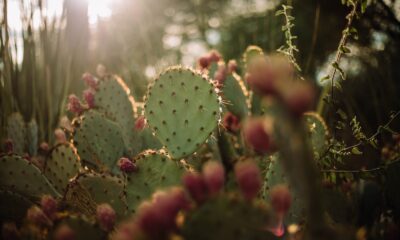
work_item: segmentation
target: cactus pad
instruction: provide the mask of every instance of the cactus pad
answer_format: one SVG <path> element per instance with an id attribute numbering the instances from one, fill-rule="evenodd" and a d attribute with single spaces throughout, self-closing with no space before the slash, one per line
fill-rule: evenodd
<path id="1" fill-rule="evenodd" d="M 26 214 L 27 209 L 33 205 L 33 202 L 31 201 L 27 198 L 22 195 L 18 194 L 18 193 L 6 190 L 0 189 L 0 223 L 5 220 L 20 221 Z"/>
<path id="2" fill-rule="evenodd" d="M 24 120 L 21 114 L 17 112 L 10 115 L 7 120 L 7 137 L 12 140 L 13 144 L 13 152 L 21 155 L 25 152 L 26 128 Z"/>
<path id="3" fill-rule="evenodd" d="M 6 155 L 0 158 L 0 187 L 11 191 L 16 192 L 29 198 L 36 199 L 40 198 L 43 194 L 49 194 L 55 196 L 59 196 L 59 194 L 49 182 L 37 167 L 30 162 L 23 158 L 16 155 Z"/>
<path id="4" fill-rule="evenodd" d="M 138 132 L 134 129 L 135 123 L 135 100 L 130 94 L 130 90 L 122 79 L 116 76 L 110 76 L 101 80 L 97 91 L 95 95 L 95 104 L 101 112 L 105 113 L 106 116 L 117 123 L 123 131 L 122 132 L 126 145 L 131 148 L 131 156 L 139 153 L 141 147 L 141 143 L 139 140 Z"/>
<path id="5" fill-rule="evenodd" d="M 253 45 L 250 46 L 249 45 L 243 55 L 243 60 L 242 58 L 244 65 L 245 63 L 245 68 L 248 68 L 248 66 L 251 62 L 251 61 L 260 56 L 263 56 L 264 54 L 263 50 L 260 47 Z"/>
<path id="6" fill-rule="evenodd" d="M 184 165 L 177 161 L 171 159 L 164 153 L 149 150 L 140 154 L 135 160 L 138 169 L 139 170 L 128 175 L 126 187 L 127 199 L 129 210 L 134 211 L 140 203 L 150 197 L 156 190 L 180 184 L 182 175 L 184 174 L 186 170 Z"/>
<path id="7" fill-rule="evenodd" d="M 46 160 L 44 170 L 44 174 L 54 186 L 58 192 L 63 193 L 65 191 L 70 179 L 76 175 L 81 167 L 79 157 L 76 152 L 76 149 L 72 145 L 68 144 L 61 144 L 54 147 L 51 152 L 48 156 Z"/>
<path id="8" fill-rule="evenodd" d="M 220 99 L 212 83 L 206 78 L 197 73 L 192 70 L 178 67 L 173 67 L 163 72 L 149 89 L 145 109 L 145 115 L 149 125 L 153 130 L 159 139 L 166 147 L 168 151 L 173 158 L 178 159 L 193 153 L 210 135 L 215 128 L 220 120 Z"/>
<path id="9" fill-rule="evenodd" d="M 291 193 L 292 197 L 292 203 L 289 211 L 286 217 L 286 221 L 289 223 L 297 223 L 301 221 L 304 217 L 305 212 L 304 205 L 303 201 L 295 189 L 289 185 L 289 180 L 285 173 L 282 165 L 280 162 L 278 154 L 274 154 L 276 155 L 271 156 L 271 160 L 265 177 L 264 196 L 269 202 L 269 193 L 274 186 L 281 184 L 287 185 Z"/>
<path id="10" fill-rule="evenodd" d="M 70 183 L 67 194 L 69 196 L 73 195 L 81 197 L 85 200 L 89 208 L 93 210 L 94 205 L 105 203 L 109 203 L 113 208 L 117 214 L 118 217 L 124 217 L 127 207 L 124 194 L 124 187 L 123 180 L 118 177 L 112 176 L 108 174 L 101 174 L 89 172 L 78 176 L 74 181 Z M 74 199 L 69 198 L 68 200 L 71 204 L 79 209 L 83 206 L 77 206 L 78 202 Z M 89 194 L 90 196 L 86 195 Z"/>
<path id="11" fill-rule="evenodd" d="M 209 201 L 188 213 L 183 226 L 182 233 L 185 239 L 197 240 L 198 239 L 231 239 L 233 240 L 238 239 L 242 240 L 247 239 L 267 239 L 270 234 L 266 230 L 262 230 L 268 225 L 269 215 L 268 209 L 255 204 L 251 205 L 247 202 L 227 196 L 222 195 L 218 197 L 210 200 Z"/>
<path id="12" fill-rule="evenodd" d="M 232 73 L 234 74 L 229 74 L 226 78 L 224 82 L 223 89 L 223 93 L 224 99 L 228 102 L 226 105 L 227 109 L 235 115 L 243 119 L 248 116 L 249 112 L 250 104 L 248 97 L 249 97 L 249 93 L 246 88 L 244 83 L 238 74 Z"/>
<path id="13" fill-rule="evenodd" d="M 27 125 L 26 134 L 28 135 L 26 136 L 27 142 L 27 149 L 30 156 L 35 156 L 37 155 L 38 143 L 38 126 L 36 121 L 34 120 L 36 119 L 32 119 Z"/>
<path id="14" fill-rule="evenodd" d="M 303 118 L 304 118 L 308 132 L 309 139 L 312 146 L 315 158 L 318 159 L 326 150 L 328 146 L 328 136 L 329 134 L 327 126 L 324 120 L 318 113 L 312 112 L 308 112 L 306 113 L 305 113 Z"/>
<path id="15" fill-rule="evenodd" d="M 90 110 L 81 115 L 79 119 L 74 120 L 75 129 L 73 135 L 73 142 L 83 163 L 95 168 L 102 170 L 107 169 L 112 169 L 120 157 L 124 155 L 125 149 L 121 128 L 115 123 L 109 120 L 102 114 L 94 110 Z"/>

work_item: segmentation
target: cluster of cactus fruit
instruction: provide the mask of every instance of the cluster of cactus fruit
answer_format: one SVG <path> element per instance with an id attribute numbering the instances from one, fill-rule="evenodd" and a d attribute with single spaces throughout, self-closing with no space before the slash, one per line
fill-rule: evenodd
<path id="1" fill-rule="evenodd" d="M 297 79 L 295 69 L 287 59 L 280 55 L 265 56 L 260 48 L 251 45 L 247 50 L 239 64 L 231 60 L 226 64 L 218 52 L 213 51 L 200 58 L 196 70 L 177 66 L 164 71 L 151 83 L 142 103 L 134 99 L 125 83 L 117 76 L 104 74 L 100 77 L 84 74 L 83 79 L 89 88 L 83 92 L 83 100 L 72 94 L 68 100 L 68 109 L 75 117 L 70 124 L 65 120 L 55 132 L 56 143 L 51 149 L 44 143 L 38 146 L 37 129 L 34 121 L 25 124 L 19 114 L 11 114 L 0 162 L 0 209 L 3 239 L 121 239 L 278 239 L 298 234 L 296 226 L 306 226 L 307 232 L 311 236 L 325 227 L 325 222 L 318 198 L 320 192 L 315 161 L 327 149 L 328 130 L 322 118 L 311 110 L 314 102 L 314 91 L 309 82 Z M 304 225 L 308 220 L 319 223 Z"/>

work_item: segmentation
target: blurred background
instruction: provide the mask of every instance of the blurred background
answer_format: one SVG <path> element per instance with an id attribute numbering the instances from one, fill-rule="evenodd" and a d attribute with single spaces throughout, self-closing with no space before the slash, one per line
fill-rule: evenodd
<path id="1" fill-rule="evenodd" d="M 120 75 L 126 81 L 137 100 L 141 101 L 147 85 L 161 70 L 170 65 L 180 64 L 193 67 L 198 57 L 212 49 L 218 49 L 226 60 L 233 59 L 240 61 L 242 54 L 248 45 L 258 45 L 268 53 L 272 53 L 285 42 L 281 28 L 284 23 L 283 18 L 274 14 L 282 3 L 294 5 L 291 13 L 295 18 L 293 30 L 299 51 L 296 55 L 304 77 L 322 88 L 320 81 L 336 52 L 350 9 L 342 4 L 340 0 L 294 0 L 290 1 L 270 0 L 1 0 L 0 69 L 0 125 L 3 130 L 8 114 L 19 110 L 27 122 L 34 117 L 39 125 L 40 140 L 51 141 L 53 129 L 58 125 L 60 116 L 64 115 L 67 96 L 71 93 L 80 94 L 84 86 L 81 76 L 85 72 L 95 72 L 98 64 L 104 65 L 109 72 Z M 379 124 L 384 124 L 392 111 L 399 111 L 400 105 L 400 0 L 371 0 L 365 13 L 354 20 L 354 26 L 358 31 L 358 38 L 349 40 L 350 54 L 342 59 L 341 66 L 348 76 L 342 85 L 343 91 L 337 93 L 337 99 L 344 100 L 336 104 L 341 109 L 351 117 L 356 115 L 365 133 L 369 135 L 375 132 Z M 337 118 L 334 110 L 324 114 L 328 120 Z M 345 127 L 341 138 L 346 139 Z"/>

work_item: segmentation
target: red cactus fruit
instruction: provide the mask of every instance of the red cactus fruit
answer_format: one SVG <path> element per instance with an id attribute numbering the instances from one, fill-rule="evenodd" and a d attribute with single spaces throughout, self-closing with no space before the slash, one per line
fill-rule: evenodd
<path id="1" fill-rule="evenodd" d="M 105 203 L 97 206 L 96 213 L 96 217 L 99 224 L 101 228 L 105 231 L 110 231 L 113 229 L 116 219 L 116 214 L 114 210 L 109 204 Z"/>
<path id="2" fill-rule="evenodd" d="M 43 211 L 49 219 L 54 220 L 56 217 L 57 211 L 58 205 L 57 207 L 57 202 L 52 196 L 48 195 L 44 195 L 41 199 L 41 207 Z"/>
<path id="3" fill-rule="evenodd" d="M 76 235 L 74 231 L 68 225 L 64 224 L 63 224 L 57 228 L 54 234 L 54 239 L 57 240 L 74 240 L 76 239 Z"/>
<path id="4" fill-rule="evenodd" d="M 98 82 L 96 78 L 92 75 L 89 73 L 84 73 L 82 77 L 82 78 L 86 85 L 94 90 L 97 90 L 98 86 Z"/>
<path id="5" fill-rule="evenodd" d="M 258 153 L 270 153 L 276 150 L 275 144 L 273 140 L 272 134 L 273 130 L 273 120 L 267 116 L 263 118 L 251 118 L 245 122 L 243 129 L 243 133 L 246 143 Z"/>
<path id="6" fill-rule="evenodd" d="M 39 226 L 52 226 L 52 222 L 46 215 L 42 210 L 42 209 L 37 206 L 33 206 L 27 210 L 27 220 L 32 223 Z"/>
<path id="7" fill-rule="evenodd" d="M 272 189 L 270 193 L 270 198 L 271 204 L 273 208 L 278 215 L 285 215 L 288 211 L 291 205 L 291 195 L 289 190 L 287 186 L 285 185 L 277 185 L 272 188 Z"/>
<path id="8" fill-rule="evenodd" d="M 62 129 L 58 128 L 54 131 L 55 138 L 57 143 L 66 143 L 67 141 L 67 139 L 65 133 Z"/>
<path id="9" fill-rule="evenodd" d="M 210 63 L 210 59 L 208 55 L 204 56 L 203 56 L 199 58 L 198 63 L 201 69 L 207 69 L 209 67 Z"/>
<path id="10" fill-rule="evenodd" d="M 239 187 L 245 199 L 250 201 L 251 200 L 255 198 L 260 190 L 262 185 L 262 180 L 259 168 L 258 167 L 253 161 L 247 160 L 248 161 L 238 162 L 235 166 L 235 177 Z"/>
<path id="11" fill-rule="evenodd" d="M 315 91 L 313 86 L 309 82 L 299 80 L 290 84 L 286 84 L 281 87 L 280 94 L 284 102 L 292 114 L 296 116 L 302 116 L 303 113 L 311 109 L 313 105 L 315 98 Z"/>
<path id="12" fill-rule="evenodd" d="M 123 157 L 119 159 L 118 164 L 119 167 L 122 172 L 127 173 L 131 173 L 137 171 L 137 165 L 129 159 L 125 157 Z"/>
<path id="13" fill-rule="evenodd" d="M 146 124 L 146 120 L 144 116 L 139 116 L 135 122 L 135 129 L 139 131 L 143 130 Z"/>
<path id="14" fill-rule="evenodd" d="M 79 98 L 76 95 L 72 94 L 68 97 L 68 102 L 67 107 L 68 111 L 69 111 L 76 114 L 81 114 L 84 109 L 80 102 Z"/>
<path id="15" fill-rule="evenodd" d="M 209 58 L 210 62 L 218 62 L 222 58 L 220 53 L 216 50 L 211 50 L 209 53 Z"/>
<path id="16" fill-rule="evenodd" d="M 228 73 L 232 73 L 237 71 L 238 65 L 236 61 L 237 60 L 231 60 L 228 62 L 228 66 L 227 69 Z"/>
<path id="17" fill-rule="evenodd" d="M 218 86 L 222 86 L 226 78 L 227 70 L 226 71 L 226 66 L 224 64 L 220 64 L 218 67 L 218 68 L 214 75 L 214 80 L 217 84 Z"/>
<path id="18" fill-rule="evenodd" d="M 225 179 L 225 172 L 224 168 L 221 163 L 219 163 L 215 161 L 208 161 L 208 162 L 204 164 L 202 171 L 203 179 L 206 184 L 208 191 L 209 194 L 214 195 L 221 191 L 224 185 Z"/>
<path id="19" fill-rule="evenodd" d="M 95 100 L 94 91 L 91 89 L 86 89 L 83 93 L 83 97 L 88 105 L 89 108 L 94 108 L 95 104 Z"/>
<path id="20" fill-rule="evenodd" d="M 196 173 L 189 173 L 183 176 L 183 183 L 186 189 L 189 193 L 192 198 L 198 203 L 200 204 L 204 202 L 206 200 L 207 196 L 207 186 L 203 178 L 200 174 Z"/>
<path id="21" fill-rule="evenodd" d="M 222 123 L 224 127 L 230 132 L 235 133 L 239 131 L 240 129 L 240 122 L 239 118 L 230 112 L 228 112 L 224 115 Z"/>

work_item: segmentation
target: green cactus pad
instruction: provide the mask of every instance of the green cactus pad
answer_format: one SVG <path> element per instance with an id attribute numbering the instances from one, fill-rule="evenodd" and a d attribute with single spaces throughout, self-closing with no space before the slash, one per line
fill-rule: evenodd
<path id="1" fill-rule="evenodd" d="M 232 197 L 222 195 L 210 200 L 188 213 L 183 224 L 182 233 L 184 239 L 198 240 L 207 239 L 211 240 L 224 239 L 239 240 L 268 239 L 271 234 L 265 230 L 269 220 L 269 212 L 267 206 L 257 206 Z"/>
<path id="2" fill-rule="evenodd" d="M 168 68 L 164 73 L 163 72 L 149 89 L 145 109 L 145 115 L 149 125 L 153 130 L 159 139 L 166 147 L 168 151 L 173 158 L 178 159 L 193 153 L 210 135 L 217 125 L 220 120 L 220 99 L 212 83 L 206 78 L 197 73 L 192 70 L 179 67 Z"/>
<path id="3" fill-rule="evenodd" d="M 134 160 L 139 170 L 128 175 L 127 180 L 126 188 L 128 207 L 133 213 L 142 201 L 148 199 L 157 190 L 180 184 L 182 176 L 186 171 L 184 164 L 169 158 L 165 153 L 149 150 L 142 153 Z"/>
<path id="4" fill-rule="evenodd" d="M 0 223 L 3 221 L 19 221 L 24 218 L 29 207 L 31 207 L 34 203 L 27 198 L 15 192 L 6 190 L 0 189 Z"/>
<path id="5" fill-rule="evenodd" d="M 325 122 L 321 116 L 317 113 L 313 112 L 306 112 L 303 117 L 305 121 L 308 132 L 308 135 L 313 148 L 314 156 L 317 159 L 325 152 L 328 146 L 328 136 L 329 134 L 327 126 Z"/>
<path id="6" fill-rule="evenodd" d="M 290 186 L 288 178 L 285 173 L 282 165 L 277 154 L 271 156 L 271 160 L 265 178 L 264 192 L 264 196 L 269 202 L 269 194 L 274 186 L 282 184 L 287 185 L 291 193 L 292 199 L 292 203 L 289 211 L 285 219 L 287 223 L 298 223 L 303 220 L 305 215 L 304 202 L 294 188 Z"/>
<path id="7" fill-rule="evenodd" d="M 75 148 L 71 145 L 66 143 L 55 146 L 51 151 L 46 160 L 44 170 L 44 174 L 49 180 L 53 185 L 58 192 L 64 193 L 68 184 L 70 179 L 78 173 L 81 166 L 80 161 Z"/>
<path id="8" fill-rule="evenodd" d="M 243 59 L 242 60 L 245 65 L 246 70 L 248 66 L 251 62 L 251 61 L 260 56 L 263 56 L 264 54 L 263 50 L 260 47 L 253 45 L 250 46 L 249 45 L 243 55 Z"/>
<path id="9" fill-rule="evenodd" d="M 7 120 L 7 137 L 12 140 L 13 144 L 13 152 L 21 155 L 25 152 L 26 140 L 26 128 L 24 120 L 21 114 L 17 112 L 10 115 Z"/>
<path id="10" fill-rule="evenodd" d="M 117 123 L 121 127 L 124 140 L 130 151 L 131 156 L 138 154 L 141 148 L 141 144 L 138 133 L 134 128 L 135 124 L 135 100 L 130 94 L 130 90 L 122 79 L 116 76 L 110 76 L 101 80 L 97 91 L 95 95 L 95 104 L 101 112 L 105 113 L 106 116 Z"/>
<path id="11" fill-rule="evenodd" d="M 89 209 L 90 208 L 93 209 L 94 205 L 98 205 L 103 203 L 107 203 L 111 205 L 117 214 L 118 217 L 121 218 L 125 215 L 127 208 L 124 192 L 124 183 L 122 179 L 118 177 L 107 174 L 100 174 L 92 172 L 88 172 L 78 176 L 74 181 L 70 183 L 67 194 L 68 196 L 75 195 L 80 195 L 84 200 L 85 198 Z M 73 205 L 79 209 L 82 206 L 77 206 L 78 203 L 72 199 L 66 199 Z M 88 193 L 91 196 L 87 196 Z"/>
<path id="12" fill-rule="evenodd" d="M 37 167 L 25 159 L 16 155 L 7 155 L 0 158 L 0 188 L 5 189 L 15 192 L 33 199 L 39 199 L 43 195 L 48 194 L 59 197 L 60 195 L 49 182 Z"/>
<path id="13" fill-rule="evenodd" d="M 75 240 L 101 239 L 106 239 L 106 233 L 100 229 L 98 225 L 92 220 L 89 219 L 84 216 L 74 215 L 67 215 L 62 219 L 61 219 L 57 226 L 52 229 L 54 230 L 49 233 L 49 239 L 54 239 L 57 228 L 63 225 L 64 224 L 71 228 L 74 231 L 75 235 Z"/>
<path id="14" fill-rule="evenodd" d="M 73 142 L 83 163 L 100 170 L 108 170 L 112 169 L 120 157 L 124 155 L 125 151 L 125 147 L 121 129 L 117 124 L 108 119 L 102 114 L 94 110 L 90 110 L 81 115 L 79 119 L 75 119 L 74 122 L 75 127 L 73 135 Z"/>
<path id="15" fill-rule="evenodd" d="M 27 132 L 26 130 L 27 137 L 26 135 L 27 143 L 27 149 L 30 156 L 35 156 L 37 155 L 38 143 L 38 127 L 37 123 L 35 119 L 31 119 L 31 120 L 27 125 Z"/>
<path id="16" fill-rule="evenodd" d="M 249 97 L 249 93 L 246 88 L 244 83 L 240 77 L 240 76 L 235 73 L 229 74 L 226 78 L 224 82 L 223 89 L 223 96 L 227 103 L 226 105 L 227 109 L 235 115 L 240 117 L 241 120 L 248 116 L 249 112 L 250 104 Z"/>

